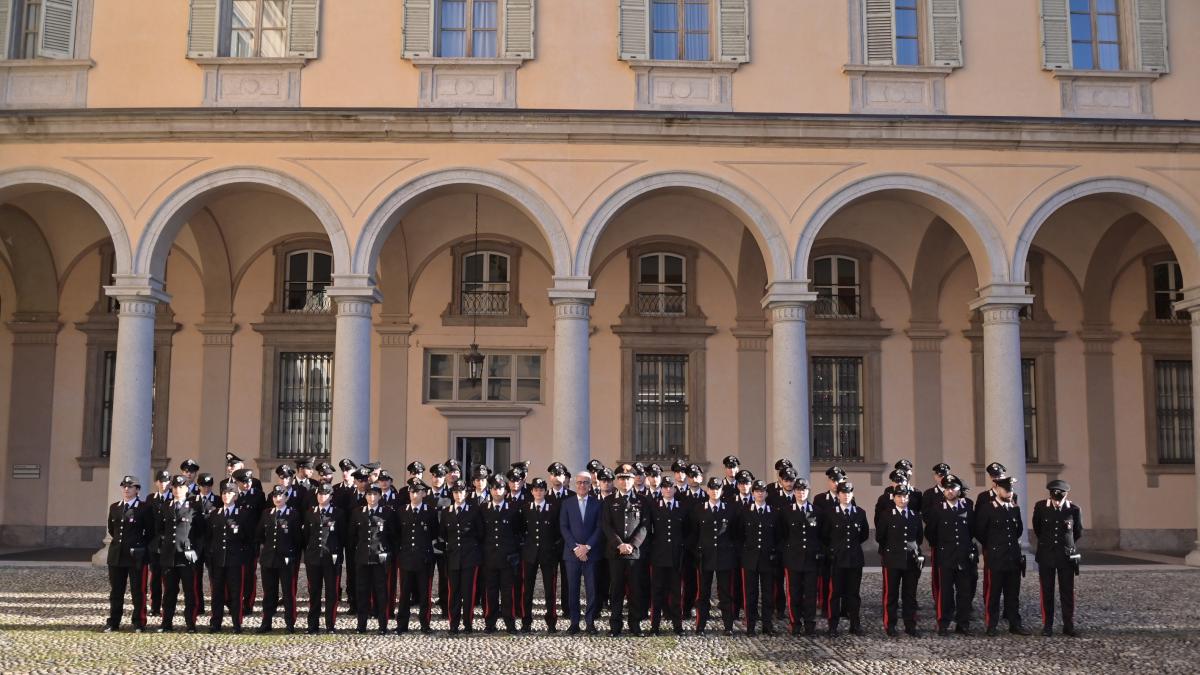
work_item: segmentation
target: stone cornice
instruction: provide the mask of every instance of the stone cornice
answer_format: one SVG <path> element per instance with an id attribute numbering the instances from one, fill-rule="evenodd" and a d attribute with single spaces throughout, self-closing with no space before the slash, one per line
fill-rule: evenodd
<path id="1" fill-rule="evenodd" d="M 168 141 L 180 142 L 310 141 L 473 142 L 659 144 L 864 148 L 895 147 L 935 147 L 1095 151 L 1195 151 L 1200 149 L 1200 122 L 1183 120 L 1148 120 L 895 115 L 856 115 L 631 111 L 526 110 L 329 109 L 150 108 L 146 109 L 24 110 L 0 111 L 0 143 Z"/>

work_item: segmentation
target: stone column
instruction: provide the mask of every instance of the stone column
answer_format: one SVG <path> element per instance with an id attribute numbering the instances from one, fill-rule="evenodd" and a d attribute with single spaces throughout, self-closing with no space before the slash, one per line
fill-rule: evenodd
<path id="1" fill-rule="evenodd" d="M 776 456 L 791 459 L 799 477 L 811 477 L 810 405 L 806 310 L 816 300 L 816 294 L 807 291 L 807 282 L 772 282 L 762 303 L 768 311 L 772 327 L 772 431 L 771 446 Z"/>
<path id="2" fill-rule="evenodd" d="M 737 406 L 738 444 L 736 453 L 744 464 L 755 469 L 756 473 L 770 480 L 775 478 L 774 466 L 775 458 L 769 450 L 767 428 L 768 395 L 767 390 L 768 373 L 767 356 L 767 342 L 771 334 L 762 320 L 752 323 L 739 321 L 732 331 L 737 343 Z"/>
<path id="3" fill-rule="evenodd" d="M 923 478 L 929 474 L 935 464 L 944 461 L 940 355 L 941 345 L 947 334 L 937 321 L 913 321 L 906 333 L 910 339 L 913 365 L 913 380 L 912 384 L 915 446 L 915 475 Z"/>
<path id="4" fill-rule="evenodd" d="M 325 293 L 336 302 L 337 312 L 334 363 L 334 391 L 331 447 L 331 459 L 335 462 L 344 457 L 360 464 L 370 461 L 371 383 L 372 358 L 371 347 L 372 314 L 373 306 L 379 299 L 378 290 L 364 277 L 347 278 L 343 275 L 335 275 L 335 285 L 328 288 Z"/>
<path id="5" fill-rule="evenodd" d="M 1099 324 L 1085 324 L 1079 334 L 1084 346 L 1087 434 L 1090 493 L 1095 496 L 1091 500 L 1091 526 L 1086 536 L 1090 548 L 1103 550 L 1119 548 L 1119 535 L 1120 493 L 1117 474 L 1111 469 L 1117 465 L 1117 447 L 1116 443 L 1113 359 L 1112 346 L 1119 336 L 1111 330 L 1111 323 Z M 1035 494 L 1034 489 L 1044 486 L 1028 486 L 1031 496 Z"/>
<path id="6" fill-rule="evenodd" d="M 7 327 L 13 335 L 10 397 L 8 421 L 6 473 L 3 478 L 5 525 L 3 529 L 3 545 L 25 546 L 46 544 L 47 507 L 49 494 L 49 456 L 54 408 L 54 382 L 57 336 L 61 326 L 55 313 L 33 314 L 17 313 Z M 20 479 L 14 470 L 17 465 L 37 468 L 37 475 Z"/>
<path id="7" fill-rule="evenodd" d="M 1007 468 L 1009 474 L 1017 479 L 1016 491 L 1027 496 L 1019 501 L 1028 510 L 1029 487 L 1027 481 L 1024 441 L 1024 421 L 1021 370 L 1020 311 L 1022 307 L 1032 303 L 1032 296 L 1024 294 L 1024 284 L 995 284 L 982 289 L 979 298 L 970 304 L 971 309 L 980 311 L 983 327 L 984 393 L 984 443 L 986 463 L 999 462 Z M 1028 542 L 1028 535 L 1023 535 L 1024 544 Z"/>
<path id="8" fill-rule="evenodd" d="M 223 476 L 224 454 L 228 448 L 232 337 L 237 327 L 230 314 L 212 316 L 204 315 L 204 322 L 196 325 L 197 330 L 203 335 L 201 397 L 200 406 L 198 458 L 203 470 L 219 478 Z"/>
<path id="9" fill-rule="evenodd" d="M 588 288 L 589 278 L 585 277 L 555 278 L 556 286 L 548 292 L 555 311 L 555 348 L 554 353 L 553 458 L 564 463 L 573 474 L 582 471 L 590 457 L 590 393 L 589 358 L 590 308 L 595 298 L 595 291 Z"/>
<path id="10" fill-rule="evenodd" d="M 1174 305 L 1175 311 L 1189 311 L 1191 316 L 1192 392 L 1200 391 L 1200 286 L 1193 286 L 1182 291 L 1184 299 Z M 1200 467 L 1194 473 L 1196 484 L 1194 503 L 1197 529 L 1197 536 L 1192 549 L 1186 556 L 1186 564 L 1193 566 L 1200 566 Z M 1200 448 L 1200 407 L 1193 403 L 1193 448 Z"/>
<path id="11" fill-rule="evenodd" d="M 162 282 L 149 276 L 135 275 L 114 275 L 114 285 L 105 288 L 106 294 L 119 302 L 117 342 L 108 482 L 108 503 L 121 499 L 119 484 L 122 475 L 136 476 L 142 483 L 142 493 L 146 494 L 151 489 L 152 413 L 153 400 L 155 324 L 158 304 L 169 302 L 170 298 L 163 290 Z M 103 564 L 109 539 L 106 534 L 104 547 L 93 558 L 94 563 Z"/>
<path id="12" fill-rule="evenodd" d="M 409 377 L 410 336 L 414 327 L 408 322 L 409 316 L 385 316 L 374 326 L 381 339 L 380 362 L 378 370 L 380 374 L 379 391 L 379 420 L 377 425 L 376 442 L 380 460 L 389 466 L 406 466 L 410 460 L 407 455 L 407 409 Z"/>

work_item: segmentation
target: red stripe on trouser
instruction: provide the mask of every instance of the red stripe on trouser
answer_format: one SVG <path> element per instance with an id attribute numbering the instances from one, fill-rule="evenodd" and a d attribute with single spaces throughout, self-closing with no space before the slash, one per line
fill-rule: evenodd
<path id="1" fill-rule="evenodd" d="M 147 620 L 146 609 L 146 597 L 147 591 L 146 587 L 148 580 L 149 570 L 148 566 L 143 566 L 143 569 L 141 577 L 141 589 L 139 595 L 141 596 L 142 600 L 140 604 L 140 623 L 144 626 Z"/>
<path id="2" fill-rule="evenodd" d="M 432 588 L 433 580 L 432 569 L 428 579 L 428 585 L 426 601 L 426 606 L 424 609 L 424 620 L 423 625 L 428 625 L 431 620 L 432 596 Z"/>
<path id="3" fill-rule="evenodd" d="M 746 578 L 745 569 L 744 566 L 741 570 L 743 597 L 743 608 L 746 615 L 744 621 L 748 629 L 750 626 L 750 614 L 748 600 L 748 594 L 746 586 Z M 731 590 L 732 588 L 732 580 L 731 582 Z"/>
<path id="4" fill-rule="evenodd" d="M 453 587 L 453 573 L 452 575 L 448 569 L 447 584 L 448 603 L 447 612 L 450 623 L 453 626 L 457 619 L 456 612 L 459 608 L 460 603 L 456 602 Z"/>
<path id="5" fill-rule="evenodd" d="M 942 594 L 940 588 L 936 598 L 936 610 L 937 620 L 940 626 L 942 622 L 943 613 L 942 604 Z M 939 585 L 940 583 L 940 573 L 939 575 Z"/>
<path id="6" fill-rule="evenodd" d="M 699 629 L 701 622 L 701 617 L 706 615 L 708 613 L 701 610 L 700 606 L 701 586 L 701 571 L 698 566 L 696 573 L 697 583 L 697 588 L 695 601 L 696 607 L 696 628 Z"/>
<path id="7" fill-rule="evenodd" d="M 336 624 L 338 604 L 340 597 L 340 573 L 335 575 L 335 588 L 334 599 L 332 603 L 332 615 L 334 624 Z"/>
<path id="8" fill-rule="evenodd" d="M 790 570 L 784 568 L 785 597 L 789 620 L 789 626 L 794 632 L 796 624 L 796 618 L 794 610 L 792 588 L 790 581 Z"/>
<path id="9" fill-rule="evenodd" d="M 990 611 L 991 599 L 990 586 L 991 582 L 990 575 L 990 570 L 985 568 L 984 591 L 984 603 L 985 625 L 991 628 L 992 622 Z"/>
<path id="10" fill-rule="evenodd" d="M 831 622 L 835 620 L 832 609 L 832 602 L 834 591 L 834 586 L 832 576 L 827 578 L 828 594 L 826 605 L 827 620 L 831 621 Z M 841 620 L 839 616 L 837 620 Z"/>
<path id="11" fill-rule="evenodd" d="M 467 603 L 467 608 L 466 615 L 464 618 L 464 623 L 468 623 L 472 621 L 474 609 L 474 602 L 477 592 L 477 585 L 479 572 L 479 568 L 476 567 L 473 574 L 472 585 L 472 590 Z"/>
<path id="12" fill-rule="evenodd" d="M 885 631 L 889 625 L 888 608 L 889 604 L 888 569 L 885 565 L 882 570 L 883 576 L 883 610 L 882 612 Z"/>
<path id="13" fill-rule="evenodd" d="M 1039 584 L 1039 601 L 1042 619 L 1043 626 L 1045 626 L 1047 617 L 1045 603 L 1045 590 L 1044 583 Z"/>
<path id="14" fill-rule="evenodd" d="M 194 572 L 193 577 L 193 604 L 191 620 L 192 626 L 196 623 L 198 615 L 200 599 L 202 596 L 200 586 L 200 576 Z M 197 570 L 201 568 L 197 564 Z"/>
<path id="15" fill-rule="evenodd" d="M 557 564 L 552 564 L 552 579 L 550 587 L 547 592 L 549 597 L 548 608 L 548 617 L 551 622 L 557 622 L 556 602 L 557 598 L 556 594 L 558 585 L 557 578 Z"/>
<path id="16" fill-rule="evenodd" d="M 245 595 L 245 589 L 246 577 L 244 567 L 239 567 L 239 595 L 238 597 L 240 601 L 238 616 L 236 625 L 240 626 L 242 622 L 246 605 L 244 601 Z"/>

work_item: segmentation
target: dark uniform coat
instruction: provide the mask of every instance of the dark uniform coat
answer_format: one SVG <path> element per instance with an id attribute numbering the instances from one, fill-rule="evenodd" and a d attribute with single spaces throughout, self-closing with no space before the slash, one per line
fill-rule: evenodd
<path id="1" fill-rule="evenodd" d="M 741 515 L 738 509 L 719 502 L 714 509 L 709 501 L 693 506 L 689 531 L 692 536 L 695 559 L 699 568 L 705 570 L 726 571 L 736 569 L 739 565 L 739 543 L 741 523 Z"/>
<path id="2" fill-rule="evenodd" d="M 813 505 L 807 502 L 800 504 L 794 501 L 780 512 L 782 535 L 782 562 L 787 569 L 811 572 L 818 570 L 824 557 L 823 546 L 821 540 L 821 516 Z"/>
<path id="3" fill-rule="evenodd" d="M 445 541 L 447 565 L 449 569 L 455 570 L 479 566 L 482 561 L 482 542 L 483 528 L 480 507 L 466 500 L 462 506 L 452 505 L 440 512 L 440 522 L 441 538 Z"/>
<path id="4" fill-rule="evenodd" d="M 111 539 L 108 551 L 107 565 L 125 567 L 145 564 L 148 560 L 147 552 L 155 527 L 150 504 L 138 497 L 127 510 L 124 500 L 116 502 L 109 507 L 107 529 Z"/>

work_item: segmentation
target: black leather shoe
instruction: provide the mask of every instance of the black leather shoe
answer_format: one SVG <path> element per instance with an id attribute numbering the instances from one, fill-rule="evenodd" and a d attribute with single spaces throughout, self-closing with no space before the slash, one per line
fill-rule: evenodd
<path id="1" fill-rule="evenodd" d="M 1075 638 L 1080 637 L 1080 633 L 1075 630 L 1072 625 L 1072 627 L 1064 627 L 1062 633 L 1062 634 L 1066 636 Z"/>
<path id="2" fill-rule="evenodd" d="M 517 628 L 513 625 L 510 625 L 505 628 L 505 633 L 509 635 L 514 635 L 518 634 Z"/>
<path id="3" fill-rule="evenodd" d="M 967 636 L 971 636 L 972 634 L 971 630 L 968 624 L 957 624 L 955 628 L 955 633 Z"/>
<path id="4" fill-rule="evenodd" d="M 607 636 L 615 638 L 615 637 L 619 637 L 621 633 L 620 629 L 611 628 L 607 632 Z"/>
<path id="5" fill-rule="evenodd" d="M 336 628 L 332 627 L 331 627 L 324 629 L 324 633 L 327 634 L 332 635 L 337 633 L 337 632 Z"/>
<path id="6" fill-rule="evenodd" d="M 292 626 L 287 626 L 286 629 L 287 634 L 294 634 L 296 633 L 296 629 L 294 625 L 290 625 Z"/>
<path id="7" fill-rule="evenodd" d="M 904 632 L 908 635 L 912 637 L 919 637 L 920 633 L 918 629 L 914 626 L 906 626 Z"/>
<path id="8" fill-rule="evenodd" d="M 567 628 L 567 634 L 573 636 L 579 634 L 581 628 L 577 625 L 573 624 Z"/>
<path id="9" fill-rule="evenodd" d="M 269 625 L 262 625 L 255 630 L 255 634 L 266 634 L 270 633 L 272 629 Z"/>
<path id="10" fill-rule="evenodd" d="M 836 624 L 831 624 L 828 629 L 827 634 L 831 637 L 836 637 L 840 635 L 840 632 Z"/>
<path id="11" fill-rule="evenodd" d="M 157 629 L 157 633 L 169 633 L 174 632 L 173 627 L 169 626 L 164 626 Z"/>
<path id="12" fill-rule="evenodd" d="M 733 636 L 734 632 L 732 628 L 728 627 L 724 628 L 722 635 L 727 636 Z"/>
<path id="13" fill-rule="evenodd" d="M 528 634 L 532 632 L 532 627 L 530 623 L 523 623 L 519 631 L 524 634 Z"/>
<path id="14" fill-rule="evenodd" d="M 683 631 L 682 625 L 676 625 L 673 629 L 673 633 L 678 636 L 684 634 L 684 629 Z"/>
<path id="15" fill-rule="evenodd" d="M 548 625 L 546 631 L 547 633 L 551 634 L 555 634 L 559 631 L 557 631 L 556 625 Z"/>
<path id="16" fill-rule="evenodd" d="M 757 629 L 753 627 L 747 627 L 746 630 L 745 634 L 748 636 L 753 636 L 757 634 Z"/>
<path id="17" fill-rule="evenodd" d="M 197 628 L 194 626 L 191 626 L 187 627 L 186 632 L 190 634 L 194 634 L 197 633 Z"/>
<path id="18" fill-rule="evenodd" d="M 496 630 L 495 626 L 486 626 L 484 630 L 485 635 L 486 634 L 493 634 L 497 631 Z"/>
<path id="19" fill-rule="evenodd" d="M 430 625 L 425 625 L 420 628 L 420 632 L 425 635 L 433 634 L 433 630 Z"/>
<path id="20" fill-rule="evenodd" d="M 816 627 L 815 623 L 809 623 L 805 625 L 803 634 L 807 637 L 811 637 L 815 636 L 816 632 Z"/>
<path id="21" fill-rule="evenodd" d="M 998 635 L 998 631 L 996 626 L 990 626 L 986 628 L 985 634 L 990 637 L 994 637 Z"/>
<path id="22" fill-rule="evenodd" d="M 356 633 L 359 634 L 366 634 L 368 630 L 364 627 L 360 627 L 356 629 Z"/>
<path id="23" fill-rule="evenodd" d="M 586 627 L 587 634 L 592 635 L 599 635 L 599 630 L 594 623 L 589 622 Z"/>
<path id="24" fill-rule="evenodd" d="M 851 625 L 849 632 L 853 635 L 858 636 L 862 636 L 866 633 L 860 625 Z"/>
<path id="25" fill-rule="evenodd" d="M 885 632 L 888 637 L 898 637 L 898 630 L 893 626 L 887 627 Z"/>
<path id="26" fill-rule="evenodd" d="M 386 636 L 388 632 L 386 628 L 385 628 L 380 627 L 377 631 L 377 635 L 382 636 Z"/>
<path id="27" fill-rule="evenodd" d="M 949 635 L 949 630 L 947 626 L 939 626 L 937 630 L 937 636 L 945 637 Z"/>
<path id="28" fill-rule="evenodd" d="M 235 626 L 233 630 L 234 634 L 242 634 L 243 630 L 241 626 Z"/>
<path id="29" fill-rule="evenodd" d="M 106 625 L 102 630 L 103 633 L 109 633 L 116 632 L 116 630 L 113 626 L 109 625 Z"/>
<path id="30" fill-rule="evenodd" d="M 315 627 L 310 627 L 306 630 L 306 634 L 313 635 L 318 634 L 319 632 L 319 628 Z"/>
<path id="31" fill-rule="evenodd" d="M 634 624 L 630 629 L 630 634 L 635 637 L 644 637 L 645 633 L 642 631 L 640 625 Z"/>
<path id="32" fill-rule="evenodd" d="M 763 635 L 768 636 L 772 636 L 776 635 L 776 631 L 774 629 L 772 625 L 765 625 L 761 631 Z"/>
<path id="33" fill-rule="evenodd" d="M 1044 626 L 1040 634 L 1045 637 L 1051 637 L 1053 632 L 1051 626 Z"/>
<path id="34" fill-rule="evenodd" d="M 1024 636 L 1029 636 L 1033 634 L 1029 629 L 1018 623 L 1014 625 L 1010 626 L 1009 632 L 1012 634 Z"/>

